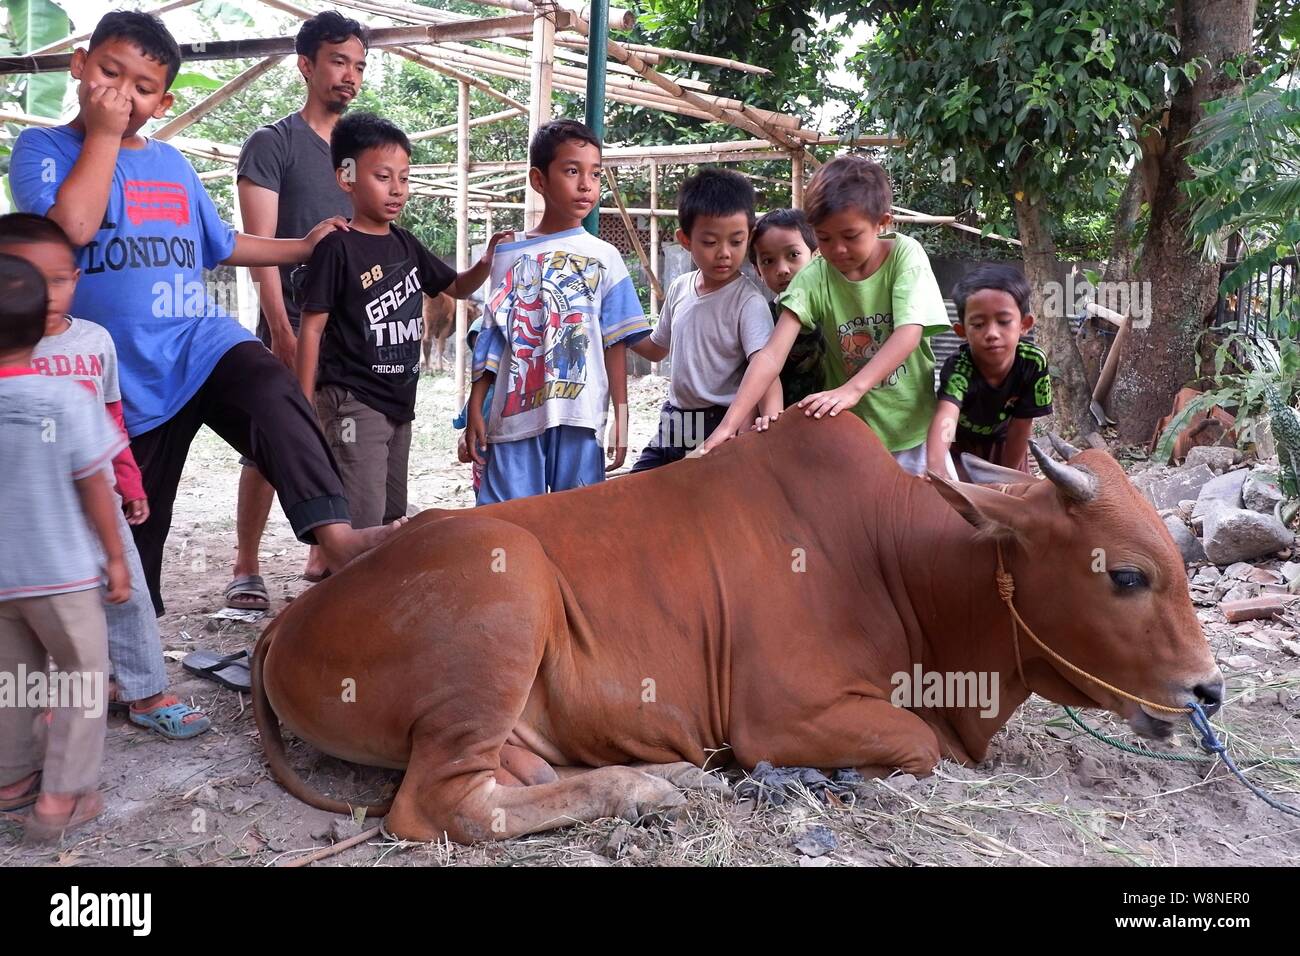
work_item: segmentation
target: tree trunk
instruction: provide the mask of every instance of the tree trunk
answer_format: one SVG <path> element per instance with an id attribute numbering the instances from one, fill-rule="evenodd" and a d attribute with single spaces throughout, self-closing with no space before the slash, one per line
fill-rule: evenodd
<path id="1" fill-rule="evenodd" d="M 1174 5 L 1171 15 L 1180 42 L 1183 63 L 1199 57 L 1209 60 L 1193 84 L 1179 91 L 1171 103 L 1155 188 L 1148 195 L 1150 223 L 1136 274 L 1143 301 L 1150 304 L 1150 322 L 1143 327 L 1134 324 L 1112 400 L 1122 440 L 1133 444 L 1149 441 L 1158 419 L 1168 411 L 1176 391 L 1196 376 L 1196 342 L 1217 299 L 1218 267 L 1203 261 L 1189 240 L 1187 206 L 1180 186 L 1194 175 L 1187 163 L 1187 139 L 1194 125 L 1204 117 L 1204 103 L 1228 95 L 1241 86 L 1222 72 L 1221 62 L 1251 50 L 1255 0 L 1185 0 Z"/>
<path id="2" fill-rule="evenodd" d="M 1142 166 L 1135 163 L 1119 201 L 1114 218 L 1112 242 L 1106 264 L 1100 280 L 1109 284 L 1130 281 L 1137 252 L 1134 233 L 1144 199 Z M 1110 324 L 1096 317 L 1084 321 L 1078 339 L 1078 344 L 1088 382 L 1094 386 L 1098 382 L 1106 350 L 1107 337 L 1100 332 L 1102 328 L 1110 329 Z"/>
<path id="3" fill-rule="evenodd" d="M 1090 394 L 1081 357 L 1069 324 L 1069 304 L 1058 310 L 1060 314 L 1048 314 L 1044 307 L 1045 293 L 1051 283 L 1056 282 L 1056 250 L 1053 237 L 1044 220 L 1044 199 L 1018 191 L 1013 198 L 1027 279 L 1031 289 L 1031 310 L 1036 319 L 1035 330 L 1036 341 L 1046 352 L 1052 373 L 1054 413 L 1060 429 L 1067 435 L 1084 434 L 1092 429 L 1089 413 Z"/>

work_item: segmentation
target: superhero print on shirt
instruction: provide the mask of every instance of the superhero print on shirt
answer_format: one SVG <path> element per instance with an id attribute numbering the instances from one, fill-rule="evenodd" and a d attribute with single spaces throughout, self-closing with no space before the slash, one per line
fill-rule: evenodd
<path id="1" fill-rule="evenodd" d="M 573 400 L 586 388 L 588 359 L 591 346 L 588 321 L 595 318 L 595 299 L 606 267 L 598 259 L 565 251 L 521 255 L 511 266 L 488 301 L 507 340 L 504 418 L 534 410 L 553 400 Z"/>

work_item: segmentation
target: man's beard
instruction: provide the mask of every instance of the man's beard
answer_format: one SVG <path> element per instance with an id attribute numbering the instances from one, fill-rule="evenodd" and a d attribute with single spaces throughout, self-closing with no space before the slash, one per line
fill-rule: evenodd
<path id="1" fill-rule="evenodd" d="M 342 98 L 334 98 L 326 101 L 326 106 L 330 113 L 341 115 L 347 110 L 350 104 L 350 99 Z"/>

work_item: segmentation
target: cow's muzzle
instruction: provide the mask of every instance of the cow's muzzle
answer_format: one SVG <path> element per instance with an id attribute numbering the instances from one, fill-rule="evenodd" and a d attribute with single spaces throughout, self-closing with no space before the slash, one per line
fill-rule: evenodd
<path id="1" fill-rule="evenodd" d="M 1159 739 L 1167 739 L 1181 722 L 1180 716 L 1163 712 L 1156 713 L 1140 705 L 1137 712 L 1129 722 L 1134 731 L 1144 736 Z M 1224 691 L 1224 683 L 1221 678 L 1217 678 L 1199 683 L 1189 689 L 1187 696 L 1189 702 L 1194 699 L 1203 709 L 1207 717 L 1217 713 L 1222 707 Z"/>

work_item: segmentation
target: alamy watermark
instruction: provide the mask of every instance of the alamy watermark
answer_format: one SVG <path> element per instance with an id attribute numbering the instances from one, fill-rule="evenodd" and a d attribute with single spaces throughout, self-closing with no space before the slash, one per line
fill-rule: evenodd
<path id="1" fill-rule="evenodd" d="M 995 672 L 981 671 L 951 672 L 923 671 L 921 663 L 915 663 L 911 672 L 896 672 L 891 677 L 892 692 L 889 700 L 893 706 L 908 709 L 935 708 L 979 708 L 979 716 L 986 718 L 996 717 L 999 712 L 999 675 Z"/>
<path id="2" fill-rule="evenodd" d="M 106 704 L 105 689 L 105 675 L 103 671 L 64 671 L 41 668 L 29 671 L 21 661 L 15 671 L 0 671 L 0 708 L 24 707 L 33 709 L 60 708 L 81 709 L 86 717 L 96 719 L 104 714 Z"/>

